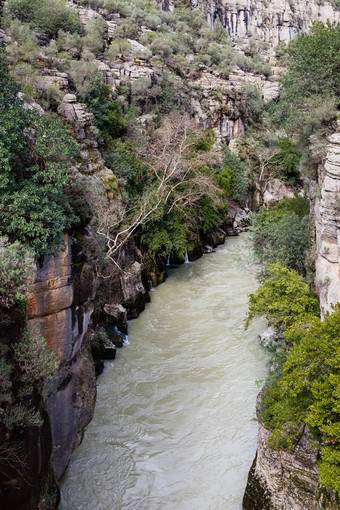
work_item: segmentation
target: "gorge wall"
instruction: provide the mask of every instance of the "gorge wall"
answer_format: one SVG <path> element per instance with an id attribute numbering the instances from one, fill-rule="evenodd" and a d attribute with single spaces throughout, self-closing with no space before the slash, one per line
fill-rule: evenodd
<path id="1" fill-rule="evenodd" d="M 316 21 L 327 22 L 340 21 L 339 13 L 330 2 L 323 2 L 300 0 L 274 0 L 264 1 L 242 0 L 214 0 L 210 1 L 200 0 L 190 0 L 193 7 L 202 9 L 211 27 L 213 27 L 218 18 L 227 30 L 230 36 L 234 41 L 247 42 L 251 36 L 268 43 L 273 48 L 281 42 L 290 42 L 298 32 L 305 31 Z"/>
<path id="2" fill-rule="evenodd" d="M 331 492 L 326 490 L 319 485 L 317 464 L 318 450 L 310 445 L 310 435 L 307 426 L 301 427 L 300 436 L 291 450 L 273 450 L 267 447 L 267 443 L 270 433 L 262 424 L 258 415 L 259 422 L 258 443 L 257 453 L 250 471 L 243 503 L 243 510 L 307 510 L 335 510 L 339 508 L 339 502 Z M 259 402 L 262 397 L 262 391 L 258 398 Z"/>
<path id="3" fill-rule="evenodd" d="M 301 429 L 301 436 L 291 451 L 280 450 L 276 451 L 267 447 L 267 443 L 270 432 L 265 428 L 259 418 L 258 448 L 257 454 L 250 472 L 243 504 L 244 510 L 303 510 L 307 508 L 311 510 L 331 510 L 340 508 L 340 502 L 331 492 L 326 490 L 319 484 L 317 463 L 318 457 L 318 449 L 312 447 L 309 440 L 310 435 L 306 426 Z M 324 162 L 319 165 L 317 181 L 310 191 L 315 249 L 315 263 L 316 271 L 315 282 L 320 301 L 322 315 L 332 311 L 332 304 L 340 303 L 340 259 L 339 255 L 340 201 L 340 124 L 338 120 L 338 130 L 328 137 L 325 152 Z"/>
<path id="4" fill-rule="evenodd" d="M 319 295 L 322 314 L 326 312 L 331 312 L 333 304 L 340 302 L 340 124 L 338 121 L 338 130 L 328 138 L 328 144 L 326 148 L 326 154 L 325 163 L 319 166 L 318 175 L 318 182 L 315 194 L 313 198 L 315 215 L 316 260 L 316 287 Z"/>

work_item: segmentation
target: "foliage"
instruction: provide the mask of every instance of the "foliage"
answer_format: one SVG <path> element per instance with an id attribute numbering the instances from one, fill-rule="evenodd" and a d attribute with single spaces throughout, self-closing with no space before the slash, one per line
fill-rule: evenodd
<path id="1" fill-rule="evenodd" d="M 338 304 L 332 314 L 326 314 L 323 322 L 316 318 L 302 324 L 296 323 L 286 336 L 287 341 L 294 344 L 288 355 L 283 367 L 283 377 L 268 388 L 265 399 L 263 416 L 265 421 L 265 425 L 272 430 L 268 445 L 276 448 L 281 446 L 290 447 L 295 444 L 299 432 L 301 420 L 305 422 L 309 427 L 315 438 L 322 443 L 320 450 L 321 458 L 319 465 L 320 482 L 326 487 L 340 492 L 339 422 L 340 394 L 340 308 Z"/>
<path id="2" fill-rule="evenodd" d="M 56 372 L 58 365 L 54 352 L 48 349 L 46 342 L 36 331 L 28 330 L 23 333 L 21 339 L 13 345 L 7 345 L 2 340 L 0 344 L 1 356 L 0 363 L 0 422 L 9 430 L 14 427 L 40 426 L 42 422 L 38 405 L 41 396 L 46 395 L 46 383 Z"/>
<path id="3" fill-rule="evenodd" d="M 301 153 L 296 144 L 286 137 L 282 137 L 284 138 L 279 138 L 278 145 L 280 150 L 277 155 L 273 156 L 272 164 L 281 168 L 285 180 L 296 184 L 299 178 L 299 166 L 301 155 Z"/>
<path id="4" fill-rule="evenodd" d="M 198 128 L 195 122 L 185 117 L 173 114 L 163 119 L 161 127 L 154 132 L 145 146 L 139 148 L 139 155 L 137 159 L 126 153 L 126 144 L 116 143 L 117 153 L 112 153 L 108 158 L 108 163 L 117 174 L 125 179 L 131 189 L 137 182 L 141 191 L 139 197 L 134 193 L 125 201 L 124 208 L 118 211 L 118 220 L 115 224 L 110 215 L 103 214 L 98 231 L 107 241 L 109 258 L 113 256 L 136 231 L 144 230 L 144 243 L 150 243 L 150 248 L 153 252 L 157 245 L 163 252 L 173 245 L 177 251 L 183 246 L 184 230 L 180 225 L 199 225 L 202 207 L 207 208 L 202 200 L 206 197 L 213 198 L 213 207 L 216 213 L 223 207 L 225 197 L 222 189 L 216 185 L 215 175 L 216 155 L 213 149 L 214 137 L 211 131 Z M 157 234 L 153 240 L 151 235 L 150 222 Z M 176 221 L 180 216 L 182 223 Z M 120 167 L 120 171 L 116 166 L 115 161 Z M 137 163 L 137 172 L 134 164 Z"/>
<path id="5" fill-rule="evenodd" d="M 249 295 L 249 308 L 245 324 L 247 328 L 250 323 L 255 317 L 262 316 L 266 317 L 270 325 L 277 329 L 284 329 L 292 326 L 294 322 L 309 319 L 310 316 L 319 316 L 318 300 L 311 293 L 309 287 L 295 270 L 290 269 L 278 263 L 268 266 L 268 276 L 259 288 L 254 293 Z"/>
<path id="6" fill-rule="evenodd" d="M 169 72 L 165 72 L 162 78 L 161 82 L 160 105 L 160 110 L 162 114 L 168 114 L 172 112 L 181 110 L 190 111 L 190 107 L 189 90 L 187 84 L 180 77 L 173 74 Z"/>
<path id="7" fill-rule="evenodd" d="M 107 26 L 103 19 L 97 18 L 93 18 L 88 20 L 85 28 L 86 34 L 84 38 L 84 46 L 90 51 L 96 53 L 100 53 L 103 49 L 105 36 L 107 35 Z"/>
<path id="8" fill-rule="evenodd" d="M 291 199 L 287 198 L 283 199 L 279 204 L 270 209 L 261 208 L 259 212 L 254 216 L 253 224 L 251 228 L 251 237 L 255 256 L 262 264 L 278 262 L 289 267 L 294 269 L 303 274 L 305 269 L 305 260 L 306 254 L 309 244 L 309 203 L 307 197 L 296 197 Z"/>
<path id="9" fill-rule="evenodd" d="M 246 122 L 249 125 L 255 124 L 260 122 L 265 108 L 261 93 L 258 88 L 250 84 L 246 84 L 243 90 L 241 105 L 241 109 Z"/>
<path id="10" fill-rule="evenodd" d="M 130 141 L 122 142 L 124 141 L 118 139 L 114 141 L 111 152 L 106 156 L 105 161 L 106 165 L 114 172 L 118 179 L 122 191 L 123 197 L 127 202 L 137 198 L 142 193 L 145 181 L 146 181 L 146 169 L 143 163 L 137 155 L 135 145 Z"/>
<path id="11" fill-rule="evenodd" d="M 247 198 L 249 182 L 245 171 L 245 167 L 242 161 L 235 156 L 228 147 L 224 151 L 224 168 L 217 172 L 216 177 L 218 183 L 222 189 L 226 192 L 228 196 L 237 201 L 241 206 L 245 206 Z"/>
<path id="12" fill-rule="evenodd" d="M 205 233 L 211 232 L 214 228 L 222 224 L 226 217 L 228 211 L 228 207 L 219 203 L 216 204 L 211 196 L 204 196 L 200 201 L 197 210 L 197 214 L 199 221 L 199 225 L 202 231 Z"/>
<path id="13" fill-rule="evenodd" d="M 338 77 L 340 70 L 340 25 L 334 26 L 315 23 L 310 32 L 298 35 L 290 44 L 287 50 L 288 57 L 288 70 L 282 78 L 281 100 L 276 104 L 271 104 L 271 112 L 276 122 L 282 123 L 291 132 L 298 132 L 302 143 L 307 145 L 311 134 L 329 129 L 332 119 L 336 118 L 336 103 L 339 97 Z"/>
<path id="14" fill-rule="evenodd" d="M 96 126 L 97 126 L 106 144 L 111 146 L 113 139 L 120 137 L 126 130 L 127 126 L 127 121 L 122 116 L 120 112 L 119 102 L 114 100 L 113 101 L 111 88 L 107 85 L 97 85 L 88 96 L 86 102 L 90 111 L 94 114 Z"/>
<path id="15" fill-rule="evenodd" d="M 165 256 L 169 254 L 175 255 L 181 258 L 184 258 L 187 246 L 187 242 L 188 230 L 180 214 L 174 212 L 174 214 L 153 222 L 149 223 L 143 227 L 141 242 L 147 246 L 150 253 Z"/>
<path id="16" fill-rule="evenodd" d="M 97 63 L 93 62 L 89 62 L 82 60 L 79 61 L 73 60 L 70 63 L 69 72 L 75 87 L 78 94 L 81 99 L 86 99 L 92 92 L 93 94 L 95 89 L 98 89 L 102 82 L 102 74 L 99 72 Z"/>
<path id="17" fill-rule="evenodd" d="M 16 239 L 29 246 L 38 254 L 47 253 L 59 248 L 63 241 L 63 233 L 71 224 L 73 216 L 63 191 L 67 183 L 68 168 L 76 156 L 77 148 L 68 131 L 56 116 L 39 115 L 33 110 L 25 111 L 21 101 L 17 96 L 17 90 L 10 80 L 3 57 L 0 64 L 0 75 L 2 86 L 0 93 L 0 163 L 1 167 L 0 182 L 1 195 L 0 202 L 0 231 L 12 240 Z"/>
<path id="18" fill-rule="evenodd" d="M 25 302 L 28 279 L 31 273 L 32 255 L 17 241 L 11 244 L 6 237 L 0 237 L 0 309 L 10 309 L 16 304 L 22 305 Z"/>
<path id="19" fill-rule="evenodd" d="M 235 53 L 233 60 L 235 64 L 243 70 L 247 72 L 252 72 L 258 74 L 262 74 L 267 77 L 271 75 L 271 68 L 270 64 L 266 62 L 260 53 L 252 56 L 246 56 L 242 53 Z"/>
<path id="20" fill-rule="evenodd" d="M 63 0 L 7 0 L 4 10 L 5 22 L 7 24 L 9 20 L 17 19 L 23 23 L 27 23 L 34 29 L 41 30 L 48 38 L 56 38 L 59 29 L 72 33 L 81 31 L 81 26 L 78 14 L 74 11 L 68 8 Z"/>

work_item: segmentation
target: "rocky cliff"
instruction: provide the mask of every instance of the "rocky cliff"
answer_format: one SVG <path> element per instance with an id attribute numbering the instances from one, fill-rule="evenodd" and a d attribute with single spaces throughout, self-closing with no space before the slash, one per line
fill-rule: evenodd
<path id="1" fill-rule="evenodd" d="M 212 28 L 218 18 L 233 40 L 242 44 L 247 42 L 251 36 L 265 42 L 274 47 L 281 42 L 290 42 L 298 32 L 305 31 L 316 21 L 327 22 L 339 21 L 340 14 L 330 2 L 324 2 L 300 0 L 272 0 L 266 1 L 240 0 L 190 0 L 193 7 L 202 9 L 209 24 Z"/>
<path id="2" fill-rule="evenodd" d="M 323 314 L 331 310 L 332 304 L 340 302 L 340 183 L 340 124 L 338 121 L 338 131 L 328 138 L 328 144 L 326 148 L 326 156 L 324 164 L 319 166 L 318 177 L 318 182 L 314 199 L 315 221 L 316 253 L 316 286 L 320 299 L 321 310 Z"/>
<path id="3" fill-rule="evenodd" d="M 247 486 L 243 501 L 243 510 L 334 510 L 339 508 L 339 504 L 334 495 L 321 487 L 318 481 L 318 470 L 317 466 L 318 450 L 310 445 L 310 435 L 306 426 L 301 427 L 301 433 L 293 448 L 289 451 L 283 450 L 276 451 L 267 447 L 267 443 L 270 433 L 260 422 L 259 426 L 257 454 L 249 474 Z M 258 398 L 259 402 L 262 394 Z"/>
<path id="4" fill-rule="evenodd" d="M 311 510 L 336 509 L 340 508 L 340 502 L 334 495 L 322 488 L 318 482 L 318 470 L 317 466 L 318 450 L 310 445 L 310 435 L 306 426 L 301 431 L 301 435 L 299 440 L 291 451 L 275 451 L 267 447 L 267 441 L 270 433 L 260 422 L 259 426 L 257 455 L 250 472 L 243 504 L 244 510 L 303 510 L 307 508 Z M 340 220 L 340 124 L 338 120 L 338 130 L 328 137 L 325 149 L 325 154 L 323 163 L 319 165 L 317 181 L 311 189 L 312 217 L 314 221 L 315 259 L 316 269 L 315 284 L 319 295 L 322 314 L 332 310 L 332 304 L 340 302 L 340 261 L 339 254 L 340 238 L 339 234 Z"/>

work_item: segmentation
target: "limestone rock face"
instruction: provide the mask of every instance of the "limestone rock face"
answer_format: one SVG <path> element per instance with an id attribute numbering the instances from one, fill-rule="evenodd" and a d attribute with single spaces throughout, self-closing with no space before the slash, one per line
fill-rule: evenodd
<path id="1" fill-rule="evenodd" d="M 250 0 L 190 0 L 193 8 L 201 8 L 209 24 L 212 28 L 218 18 L 227 29 L 230 36 L 235 41 L 242 40 L 246 43 L 250 35 L 259 40 L 269 43 L 272 48 L 283 41 L 288 42 L 293 39 L 298 32 L 305 31 L 316 21 L 327 22 L 339 21 L 340 17 L 339 11 L 334 9 L 330 2 L 319 3 L 315 0 L 310 1 L 304 0 L 297 0 L 293 2 L 286 0 L 265 0 L 254 2 Z"/>
<path id="2" fill-rule="evenodd" d="M 340 184 L 340 122 L 338 122 L 338 131 L 330 136 L 328 140 L 327 153 L 325 164 L 319 167 L 318 183 L 319 191 L 315 197 L 315 221 L 316 243 L 317 256 L 316 261 L 316 286 L 319 294 L 322 313 L 327 311 L 331 311 L 331 305 L 340 301 Z"/>
<path id="3" fill-rule="evenodd" d="M 267 78 L 237 69 L 233 70 L 227 79 L 222 78 L 217 71 L 212 71 L 207 68 L 203 68 L 195 78 L 188 83 L 192 90 L 191 99 L 191 104 L 197 120 L 207 128 L 213 128 L 218 138 L 222 138 L 228 142 L 238 139 L 244 132 L 244 126 L 240 107 L 240 103 L 245 85 L 252 85 L 260 91 L 265 102 L 278 97 L 279 93 L 279 85 L 277 79 L 274 77 Z"/>
<path id="4" fill-rule="evenodd" d="M 274 178 L 269 180 L 267 184 L 266 189 L 263 195 L 263 204 L 268 207 L 272 206 L 276 204 L 286 197 L 293 198 L 294 194 L 293 190 L 279 179 Z"/>
<path id="5" fill-rule="evenodd" d="M 59 479 L 64 472 L 68 464 L 72 452 L 81 442 L 83 435 L 84 427 L 92 420 L 95 406 L 96 394 L 96 379 L 93 361 L 91 354 L 87 346 L 83 345 L 79 351 L 79 355 L 74 358 L 70 364 L 66 364 L 61 367 L 56 387 L 47 401 L 46 406 L 50 418 L 52 437 L 52 443 L 55 450 L 53 457 L 53 465 L 56 478 Z"/>
<path id="6" fill-rule="evenodd" d="M 36 264 L 27 304 L 28 325 L 34 326 L 46 340 L 49 348 L 53 349 L 60 363 L 58 378 L 54 385 L 46 405 L 51 426 L 52 444 L 55 449 L 53 464 L 57 478 L 64 472 L 73 449 L 79 444 L 81 431 L 92 419 L 95 404 L 96 388 L 93 363 L 85 340 L 93 311 L 96 291 L 95 278 L 92 268 L 83 261 L 74 263 L 71 247 L 66 236 L 65 241 L 65 250 L 54 256 L 45 256 L 42 265 Z"/>
<path id="7" fill-rule="evenodd" d="M 73 282 L 74 272 L 73 274 L 71 249 L 66 240 L 66 249 L 55 256 L 45 256 L 42 267 L 36 264 L 35 272 L 27 305 L 27 314 L 30 325 L 37 327 L 46 340 L 49 347 L 53 349 L 61 362 L 72 360 L 80 348 L 90 320 L 93 309 L 92 302 L 95 296 L 95 286 L 94 275 L 92 271 L 88 272 L 82 303 L 75 303 L 75 292 Z M 78 287 L 77 291 L 78 295 L 80 291 Z"/>
<path id="8" fill-rule="evenodd" d="M 307 426 L 302 426 L 300 436 L 294 447 L 289 451 L 282 449 L 278 451 L 268 448 L 267 444 L 270 433 L 260 422 L 258 436 L 258 447 L 257 454 L 249 474 L 247 486 L 243 501 L 243 510 L 335 510 L 339 508 L 339 504 L 335 499 L 333 495 L 321 487 L 318 480 L 317 456 L 318 450 L 310 445 L 310 434 Z M 262 391 L 258 398 L 258 404 L 262 396 Z"/>
<path id="9" fill-rule="evenodd" d="M 78 143 L 80 147 L 80 155 L 82 162 L 80 173 L 100 178 L 99 179 L 105 186 L 109 198 L 112 198 L 112 189 L 115 185 L 116 181 L 112 171 L 106 167 L 98 147 L 97 137 L 95 128 L 93 114 L 88 111 L 86 105 L 78 102 L 76 96 L 68 93 L 64 97 L 58 108 L 58 114 L 72 125 L 72 135 Z"/>

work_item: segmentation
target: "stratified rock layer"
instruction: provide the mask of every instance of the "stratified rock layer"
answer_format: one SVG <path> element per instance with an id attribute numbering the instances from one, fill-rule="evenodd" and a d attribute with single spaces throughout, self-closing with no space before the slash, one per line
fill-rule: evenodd
<path id="1" fill-rule="evenodd" d="M 332 3 L 302 0 L 266 0 L 254 2 L 250 0 L 190 0 L 193 7 L 202 9 L 211 27 L 215 25 L 216 19 L 220 19 L 223 26 L 227 28 L 230 37 L 234 40 L 242 40 L 246 42 L 252 36 L 259 40 L 269 43 L 273 47 L 284 41 L 289 43 L 299 31 L 306 31 L 316 21 L 326 22 L 340 21 L 339 11 L 334 9 Z"/>
<path id="2" fill-rule="evenodd" d="M 302 426 L 299 438 L 291 450 L 273 450 L 267 447 L 268 440 L 270 433 L 260 421 L 259 425 L 257 454 L 249 474 L 246 490 L 243 501 L 243 510 L 335 510 L 340 508 L 339 503 L 331 492 L 327 491 L 319 484 L 317 463 L 318 449 L 311 446 L 309 430 L 306 425 Z M 258 398 L 258 405 L 263 395 L 262 391 Z"/>
<path id="3" fill-rule="evenodd" d="M 315 198 L 316 246 L 317 253 L 316 264 L 316 285 L 320 299 L 321 310 L 323 314 L 327 311 L 331 311 L 333 304 L 340 302 L 340 122 L 338 122 L 338 132 L 331 135 L 328 139 L 327 154 L 325 164 L 319 167 L 318 184 L 318 191 Z"/>

